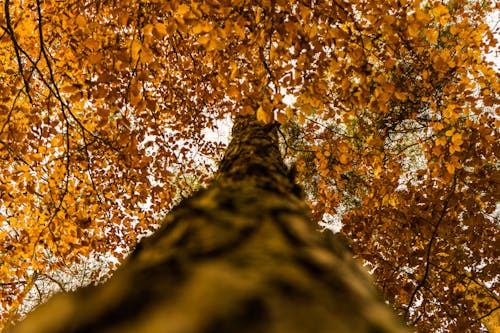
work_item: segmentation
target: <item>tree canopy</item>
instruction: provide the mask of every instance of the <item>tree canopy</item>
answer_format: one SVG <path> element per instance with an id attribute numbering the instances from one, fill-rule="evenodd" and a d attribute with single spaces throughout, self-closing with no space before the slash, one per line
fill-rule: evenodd
<path id="1" fill-rule="evenodd" d="M 239 114 L 255 114 L 261 122 L 280 122 L 284 154 L 297 171 L 296 179 L 304 185 L 316 222 L 338 215 L 358 257 L 366 263 L 389 302 L 418 330 L 463 332 L 498 329 L 500 299 L 498 270 L 499 198 L 499 73 L 485 55 L 498 50 L 495 32 L 486 21 L 498 13 L 498 3 L 472 0 L 326 1 L 303 0 L 107 1 L 4 0 L 0 18 L 0 267 L 2 325 L 18 318 L 18 309 L 42 278 L 49 278 L 54 271 L 69 271 L 87 258 L 109 254 L 122 259 L 140 236 L 156 228 L 160 216 L 191 188 L 193 181 L 203 184 L 210 180 L 210 161 L 217 160 L 225 146 L 207 137 L 206 132 L 219 130 L 220 121 Z"/>

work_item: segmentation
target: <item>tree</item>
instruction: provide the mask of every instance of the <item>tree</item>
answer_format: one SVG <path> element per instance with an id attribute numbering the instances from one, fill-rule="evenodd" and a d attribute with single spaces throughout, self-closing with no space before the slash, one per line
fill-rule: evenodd
<path id="1" fill-rule="evenodd" d="M 377 284 L 394 307 L 422 331 L 484 331 L 488 321 L 499 317 L 498 275 L 495 264 L 498 257 L 498 124 L 499 76 L 484 56 L 498 44 L 485 20 L 499 11 L 489 1 L 429 1 L 405 0 L 380 3 L 361 1 L 145 1 L 51 2 L 6 0 L 0 21 L 1 30 L 0 103 L 0 219 L 0 271 L 2 318 L 4 325 L 15 319 L 26 295 L 36 288 L 38 279 L 90 257 L 109 253 L 122 259 L 136 243 L 138 237 L 156 228 L 158 219 L 188 188 L 188 176 L 204 184 L 210 180 L 200 167 L 204 156 L 218 156 L 224 147 L 205 139 L 205 129 L 216 129 L 218 120 L 231 116 L 252 114 L 265 123 L 278 122 L 286 159 L 294 163 L 316 222 L 344 207 L 342 232 L 349 238 L 354 252 L 372 271 Z"/>
<path id="2" fill-rule="evenodd" d="M 217 178 L 207 189 L 199 192 L 176 208 L 167 216 L 164 227 L 152 238 L 142 242 L 111 280 L 98 288 L 87 288 L 75 294 L 60 295 L 38 310 L 19 327 L 19 332 L 158 332 L 330 332 L 333 328 L 338 332 L 407 332 L 374 291 L 370 281 L 352 259 L 349 252 L 338 240 L 329 242 L 313 229 L 308 217 L 308 210 L 282 162 L 277 141 L 278 135 L 275 124 L 265 125 L 249 117 L 239 117 L 234 127 L 233 138 L 221 163 Z"/>

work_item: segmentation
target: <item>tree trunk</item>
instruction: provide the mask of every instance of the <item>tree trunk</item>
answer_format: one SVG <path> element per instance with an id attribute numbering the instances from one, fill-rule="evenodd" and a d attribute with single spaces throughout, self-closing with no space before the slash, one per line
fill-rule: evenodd
<path id="1" fill-rule="evenodd" d="M 81 289 L 75 293 L 58 295 L 30 315 L 14 332 L 39 333 L 139 332 L 143 333 L 172 332 L 180 333 L 271 332 L 281 333 L 306 332 L 407 332 L 404 327 L 376 293 L 366 272 L 356 264 L 351 254 L 340 239 L 327 232 L 320 234 L 310 220 L 308 209 L 282 161 L 278 148 L 276 125 L 263 125 L 253 119 L 241 117 L 236 120 L 233 130 L 233 139 L 220 166 L 217 178 L 206 190 L 202 190 L 183 202 L 166 217 L 163 227 L 152 237 L 143 241 L 124 264 L 105 285 Z"/>

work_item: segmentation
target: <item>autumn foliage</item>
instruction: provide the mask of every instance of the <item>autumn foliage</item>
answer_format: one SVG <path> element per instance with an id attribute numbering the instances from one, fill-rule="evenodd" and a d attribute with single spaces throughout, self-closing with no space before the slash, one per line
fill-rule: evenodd
<path id="1" fill-rule="evenodd" d="M 213 161 L 219 157 L 224 145 L 205 136 L 231 115 L 256 113 L 259 120 L 280 122 L 285 157 L 297 167 L 297 180 L 303 183 L 317 222 L 342 212 L 343 232 L 348 236 L 358 257 L 371 269 L 379 287 L 405 320 L 423 332 L 474 332 L 499 330 L 499 187 L 498 140 L 500 83 L 498 71 L 485 57 L 499 48 L 487 20 L 498 16 L 498 5 L 488 1 L 459 0 L 341 1 L 229 0 L 195 1 L 80 1 L 4 0 L 0 16 L 0 228 L 0 319 L 4 326 L 17 319 L 28 294 L 37 291 L 37 282 L 57 271 L 70 271 L 85 259 L 108 255 L 123 258 L 139 237 L 156 228 L 158 217 L 190 191 L 192 183 L 207 183 Z"/>

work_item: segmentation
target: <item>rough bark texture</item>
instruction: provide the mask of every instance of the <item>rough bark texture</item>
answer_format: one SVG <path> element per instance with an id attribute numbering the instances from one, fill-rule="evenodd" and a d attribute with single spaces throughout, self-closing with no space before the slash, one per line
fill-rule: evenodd
<path id="1" fill-rule="evenodd" d="M 34 312 L 14 331 L 26 333 L 152 332 L 194 333 L 257 332 L 291 333 L 296 332 L 407 332 L 375 292 L 365 271 L 356 264 L 344 243 L 329 233 L 319 233 L 309 218 L 308 210 L 280 157 L 274 125 L 263 125 L 247 118 L 238 118 L 233 130 L 233 139 L 220 166 L 218 177 L 208 189 L 200 191 L 169 214 L 161 230 L 154 236 L 143 241 L 113 278 L 102 286 L 84 289 L 72 294 L 60 294 Z"/>

